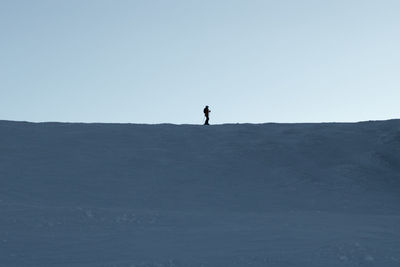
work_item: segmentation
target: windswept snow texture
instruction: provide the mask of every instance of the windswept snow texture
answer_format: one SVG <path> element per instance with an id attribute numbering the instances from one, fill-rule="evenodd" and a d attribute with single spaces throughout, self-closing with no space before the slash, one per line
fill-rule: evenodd
<path id="1" fill-rule="evenodd" d="M 280 266 L 285 267 L 374 266 L 381 267 L 400 266 L 400 120 L 356 123 L 293 124 L 248 124 L 205 126 L 183 125 L 166 125 L 31 123 L 0 121 L 0 266 L 129 266 L 133 267 L 168 266 L 196 267 L 219 266 Z"/>

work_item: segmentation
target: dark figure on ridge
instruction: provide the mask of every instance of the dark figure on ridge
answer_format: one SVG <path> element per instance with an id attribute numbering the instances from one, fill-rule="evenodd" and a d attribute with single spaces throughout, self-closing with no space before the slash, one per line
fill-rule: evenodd
<path id="1" fill-rule="evenodd" d="M 206 120 L 204 124 L 205 125 L 209 125 L 209 113 L 212 111 L 210 111 L 208 106 L 206 106 L 203 111 L 206 118 Z"/>

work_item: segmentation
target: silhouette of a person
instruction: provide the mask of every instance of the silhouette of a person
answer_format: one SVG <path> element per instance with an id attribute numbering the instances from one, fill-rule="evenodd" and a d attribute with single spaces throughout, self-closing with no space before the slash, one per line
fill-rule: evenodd
<path id="1" fill-rule="evenodd" d="M 206 120 L 204 124 L 205 125 L 209 125 L 209 113 L 212 111 L 210 111 L 208 106 L 206 106 L 203 111 L 206 118 Z"/>

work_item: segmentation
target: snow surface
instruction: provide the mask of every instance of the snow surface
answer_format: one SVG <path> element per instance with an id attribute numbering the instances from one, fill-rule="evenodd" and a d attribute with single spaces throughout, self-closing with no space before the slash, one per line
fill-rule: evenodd
<path id="1" fill-rule="evenodd" d="M 32 123 L 0 121 L 0 266 L 209 266 L 302 266 L 306 267 L 355 266 L 400 267 L 400 120 L 354 123 L 291 124 L 235 124 L 210 126 L 180 125 L 168 125 Z"/>

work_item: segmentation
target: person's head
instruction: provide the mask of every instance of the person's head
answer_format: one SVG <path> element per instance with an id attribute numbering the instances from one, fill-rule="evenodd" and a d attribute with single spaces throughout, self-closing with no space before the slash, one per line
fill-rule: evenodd
<path id="1" fill-rule="evenodd" d="M 206 108 L 209 108 L 209 106 L 206 106 Z"/>

